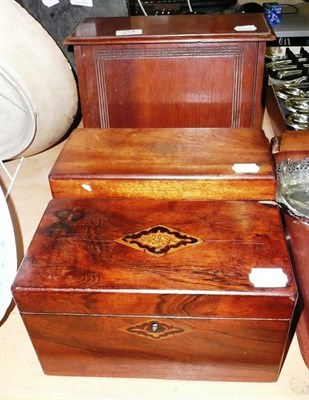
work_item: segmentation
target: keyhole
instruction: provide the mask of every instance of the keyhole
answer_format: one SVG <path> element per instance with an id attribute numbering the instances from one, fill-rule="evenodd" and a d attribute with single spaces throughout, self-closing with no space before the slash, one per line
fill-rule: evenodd
<path id="1" fill-rule="evenodd" d="M 157 322 L 153 322 L 151 325 L 151 329 L 154 333 L 155 332 L 158 330 L 159 326 Z"/>

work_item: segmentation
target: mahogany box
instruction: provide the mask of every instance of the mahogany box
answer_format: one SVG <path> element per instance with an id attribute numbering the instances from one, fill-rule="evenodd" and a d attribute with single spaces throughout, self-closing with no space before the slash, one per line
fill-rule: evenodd
<path id="1" fill-rule="evenodd" d="M 49 180 L 53 197 L 79 197 L 94 198 L 98 197 L 121 198 L 136 198 L 202 200 L 275 200 L 276 187 L 275 170 L 269 143 L 263 131 L 257 128 L 163 128 L 119 129 L 115 128 L 103 129 L 92 129 L 78 129 L 71 134 L 50 173 Z"/>
<path id="2" fill-rule="evenodd" d="M 293 331 L 291 325 L 297 294 L 288 252 L 277 207 L 257 201 L 189 201 L 138 199 L 119 199 L 57 198 L 49 203 L 18 272 L 12 288 L 13 295 L 45 374 L 57 375 L 94 376 L 238 381 L 275 381 L 278 377 Z"/>

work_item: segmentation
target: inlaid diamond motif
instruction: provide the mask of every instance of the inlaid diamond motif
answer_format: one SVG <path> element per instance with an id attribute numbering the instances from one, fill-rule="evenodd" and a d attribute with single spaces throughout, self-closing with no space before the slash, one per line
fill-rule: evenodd
<path id="1" fill-rule="evenodd" d="M 115 240 L 117 242 L 132 248 L 149 254 L 155 256 L 160 256 L 180 250 L 189 246 L 197 245 L 203 241 L 197 237 L 184 233 L 163 225 L 158 225 L 135 233 L 127 235 Z"/>
<path id="2" fill-rule="evenodd" d="M 185 331 L 182 327 L 176 326 L 170 323 L 161 322 L 153 321 L 146 321 L 142 323 L 120 329 L 128 333 L 140 336 L 148 339 L 157 340 L 165 339 L 169 337 L 181 334 L 187 333 L 190 331 Z"/>

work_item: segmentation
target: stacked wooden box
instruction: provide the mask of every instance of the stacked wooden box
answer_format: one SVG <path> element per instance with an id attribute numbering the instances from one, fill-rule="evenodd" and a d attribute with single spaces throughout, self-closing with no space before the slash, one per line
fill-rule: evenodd
<path id="1" fill-rule="evenodd" d="M 50 174 L 50 184 L 54 198 L 49 204 L 15 280 L 13 294 L 46 374 L 231 380 L 242 381 L 276 381 L 289 343 L 291 325 L 297 294 L 278 209 L 269 202 L 275 197 L 275 177 L 268 142 L 260 129 L 178 129 L 174 130 L 146 129 L 80 129 L 71 135 Z"/>
<path id="2" fill-rule="evenodd" d="M 86 36 L 99 35 L 103 25 L 97 20 L 82 22 L 76 53 L 80 68 L 82 103 L 86 127 L 71 134 L 49 176 L 53 197 L 44 214 L 13 284 L 13 294 L 44 371 L 48 374 L 65 375 L 244 381 L 273 381 L 277 379 L 293 333 L 291 329 L 297 293 L 279 212 L 275 203 L 276 182 L 273 160 L 263 131 L 259 129 L 262 70 L 261 57 L 265 48 L 265 41 L 272 37 L 261 16 L 248 17 L 258 30 L 255 39 L 253 32 L 240 32 L 232 28 L 244 23 L 243 17 L 206 16 L 194 16 L 186 21 L 185 35 L 179 35 L 179 25 L 172 18 L 129 20 L 125 23 L 142 22 L 147 30 L 147 24 L 173 29 L 164 35 L 158 33 L 137 37 L 118 37 L 119 51 L 113 47 L 116 39 L 114 30 L 97 41 Z M 191 79 L 187 88 L 179 78 L 173 93 L 187 93 L 175 107 L 176 119 L 169 104 L 165 120 L 161 106 L 147 108 L 147 96 L 131 83 L 132 96 L 125 90 L 125 107 L 113 107 L 113 99 L 118 98 L 112 88 L 125 89 L 124 85 L 106 84 L 111 71 L 125 73 L 123 61 L 128 61 L 128 80 L 143 66 L 151 73 L 165 45 L 174 47 L 172 53 L 164 52 L 163 63 L 170 53 L 172 63 L 193 60 L 193 65 L 223 65 L 227 59 L 232 67 L 238 90 L 219 106 L 215 99 L 223 99 L 222 84 L 204 87 L 200 106 L 192 107 L 198 103 L 189 93 L 196 91 L 201 69 L 197 81 Z M 246 83 L 240 84 L 245 65 L 244 54 L 251 54 L 245 67 L 254 69 L 256 76 L 247 75 Z M 142 101 L 141 114 L 129 115 L 141 97 Z M 126 127 L 109 125 L 108 121 L 129 121 Z M 205 23 L 206 35 L 196 28 L 196 21 Z M 83 67 L 90 60 L 94 69 L 90 76 Z M 219 128 L 203 128 L 210 120 Z M 149 95 L 152 83 L 144 78 Z M 156 121 L 157 127 L 149 126 L 150 121 Z M 119 24 L 117 17 L 111 24 Z"/>

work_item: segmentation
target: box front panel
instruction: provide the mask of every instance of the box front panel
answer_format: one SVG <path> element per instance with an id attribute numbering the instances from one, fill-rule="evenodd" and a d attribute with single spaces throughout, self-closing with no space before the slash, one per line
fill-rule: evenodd
<path id="1" fill-rule="evenodd" d="M 277 379 L 288 336 L 290 322 L 286 320 L 195 319 L 176 318 L 128 317 L 67 315 L 22 315 L 45 373 L 55 375 L 99 376 L 182 379 L 224 380 L 229 381 L 273 381 Z"/>
<path id="2" fill-rule="evenodd" d="M 260 117 L 263 60 L 264 43 L 217 43 L 209 43 L 179 44 L 175 43 L 155 44 L 131 44 L 84 46 L 75 52 L 79 66 L 79 82 L 85 127 L 112 127 L 117 128 L 142 127 L 261 127 Z"/>

